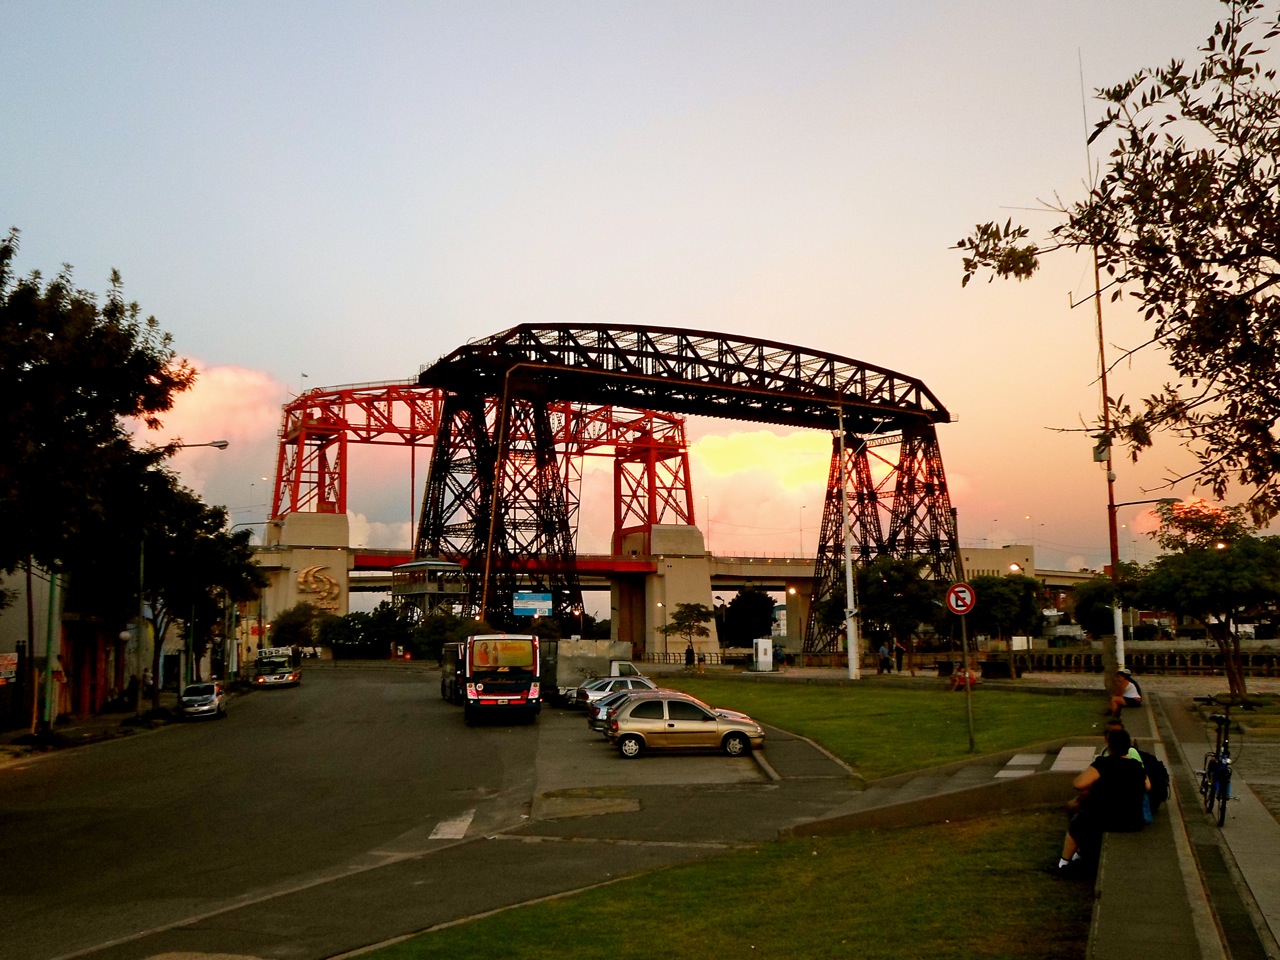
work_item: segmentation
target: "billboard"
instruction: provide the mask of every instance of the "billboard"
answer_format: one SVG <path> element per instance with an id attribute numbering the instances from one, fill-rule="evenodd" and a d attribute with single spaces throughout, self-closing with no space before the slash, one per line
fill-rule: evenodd
<path id="1" fill-rule="evenodd" d="M 513 599 L 513 615 L 518 616 L 530 617 L 539 616 L 550 616 L 552 612 L 552 595 L 548 593 L 535 593 L 522 591 L 517 593 Z"/>

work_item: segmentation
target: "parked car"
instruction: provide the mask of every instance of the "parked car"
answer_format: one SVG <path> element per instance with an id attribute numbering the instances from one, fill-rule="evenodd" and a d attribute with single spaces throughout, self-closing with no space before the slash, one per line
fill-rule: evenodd
<path id="1" fill-rule="evenodd" d="M 587 723 L 589 728 L 596 731 L 603 732 L 612 713 L 624 702 L 629 698 L 643 695 L 651 691 L 644 689 L 638 689 L 627 688 L 612 692 L 586 705 Z"/>
<path id="2" fill-rule="evenodd" d="M 226 716 L 225 692 L 221 683 L 216 681 L 191 684 L 182 690 L 178 702 L 179 715 L 183 718 L 221 718 Z"/>
<path id="3" fill-rule="evenodd" d="M 575 706 L 583 708 L 613 692 L 656 688 L 656 684 L 644 676 L 629 676 L 627 677 L 607 677 L 595 678 L 578 687 L 573 701 Z"/>
<path id="4" fill-rule="evenodd" d="M 622 704 L 608 721 L 605 734 L 624 758 L 635 758 L 649 750 L 685 750 L 700 749 L 721 750 L 730 756 L 743 756 L 764 745 L 764 729 L 749 716 L 733 711 L 714 709 L 692 697 L 676 691 L 662 691 L 631 698 Z"/>

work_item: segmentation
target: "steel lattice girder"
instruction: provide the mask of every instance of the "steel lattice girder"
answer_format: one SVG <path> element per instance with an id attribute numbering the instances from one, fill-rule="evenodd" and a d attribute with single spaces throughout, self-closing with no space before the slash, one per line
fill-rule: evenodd
<path id="1" fill-rule="evenodd" d="M 841 472 L 839 438 L 834 440 L 815 574 L 815 586 L 804 638 L 804 653 L 821 655 L 839 652 L 841 628 L 820 621 L 824 602 L 843 596 L 845 588 L 841 479 L 847 476 L 851 551 L 854 564 L 863 568 L 883 556 L 924 559 L 931 578 L 948 583 L 959 577 L 959 556 L 955 517 L 952 511 L 935 430 L 930 424 L 894 436 L 847 439 L 845 473 Z M 876 451 L 896 445 L 897 459 L 889 460 Z"/>
<path id="2" fill-rule="evenodd" d="M 284 405 L 271 512 L 272 520 L 296 512 L 345 513 L 347 509 L 349 443 L 418 447 L 433 445 L 442 419 L 443 392 L 411 382 L 391 381 L 310 390 Z M 557 448 L 565 453 L 559 459 L 571 530 L 576 530 L 583 456 L 613 456 L 618 445 L 654 439 L 685 448 L 684 420 L 678 416 L 558 400 L 547 407 Z M 687 522 L 688 514 L 663 503 L 653 507 L 641 501 L 630 500 L 616 507 L 616 514 L 656 516 L 655 522 Z M 657 489 L 669 491 L 666 498 L 691 502 L 687 460 L 682 471 L 664 472 Z M 497 398 L 485 398 L 485 418 L 493 420 Z M 630 495 L 642 498 L 650 486 L 646 481 Z M 463 535 L 456 529 L 445 534 L 446 540 Z"/>
<path id="3" fill-rule="evenodd" d="M 347 444 L 351 443 L 413 446 L 434 440 L 442 400 L 438 391 L 424 390 L 412 382 L 394 381 L 307 391 L 284 406 L 271 515 L 275 520 L 287 513 L 304 512 L 346 513 L 347 507 Z"/>
<path id="4" fill-rule="evenodd" d="M 514 395 L 492 417 L 484 397 L 447 396 L 432 461 L 417 548 L 418 558 L 447 557 L 461 562 L 469 589 L 471 613 L 496 626 L 509 625 L 515 592 L 531 573 L 553 598 L 553 615 L 564 619 L 583 602 L 575 570 L 575 555 L 567 501 L 559 461 L 566 451 L 557 450 L 547 405 Z M 530 571 L 524 560 L 539 558 L 536 571 Z"/>
<path id="5" fill-rule="evenodd" d="M 518 373 L 536 375 L 545 397 L 810 428 L 831 429 L 833 405 L 844 407 L 848 431 L 854 434 L 903 429 L 916 424 L 950 422 L 949 414 L 920 380 L 847 358 L 770 341 L 733 338 L 713 333 L 681 329 L 626 326 L 526 324 L 465 345 L 422 370 L 418 381 L 425 386 L 496 396 L 503 394 L 508 377 Z"/>

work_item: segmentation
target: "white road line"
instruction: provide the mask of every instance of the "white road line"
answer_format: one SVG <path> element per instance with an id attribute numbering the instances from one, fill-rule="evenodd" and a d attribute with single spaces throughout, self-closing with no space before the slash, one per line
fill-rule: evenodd
<path id="1" fill-rule="evenodd" d="M 470 825 L 475 814 L 474 809 L 453 818 L 439 822 L 430 835 L 430 839 L 434 840 L 447 839 L 463 839 Z"/>

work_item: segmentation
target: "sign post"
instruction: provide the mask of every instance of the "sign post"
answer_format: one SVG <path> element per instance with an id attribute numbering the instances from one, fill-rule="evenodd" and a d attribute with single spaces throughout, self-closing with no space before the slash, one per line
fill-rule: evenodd
<path id="1" fill-rule="evenodd" d="M 965 694 L 967 726 L 970 753 L 976 752 L 971 698 L 973 682 L 970 665 L 967 637 L 966 616 L 976 603 L 976 594 L 971 585 L 964 582 L 956 582 L 947 590 L 946 601 L 948 609 L 960 619 L 962 639 L 962 676 Z"/>

